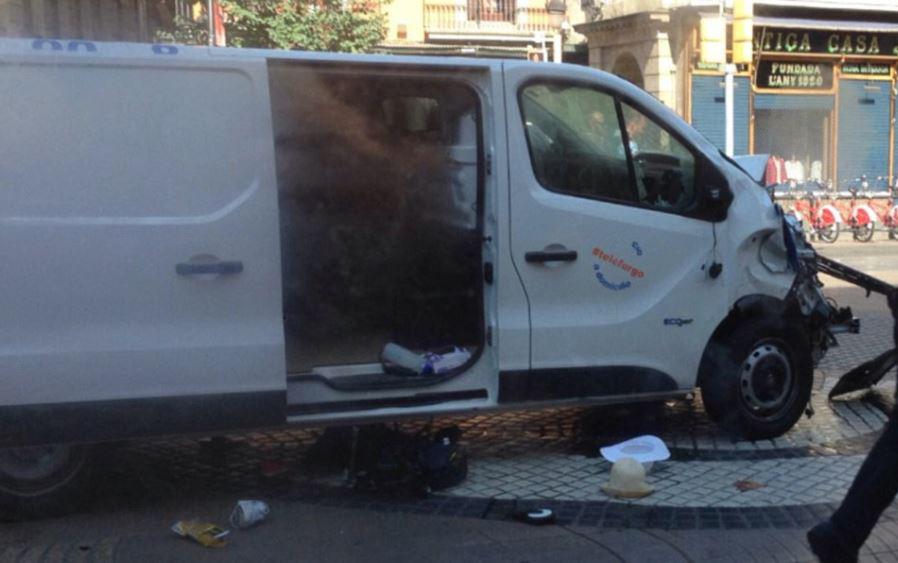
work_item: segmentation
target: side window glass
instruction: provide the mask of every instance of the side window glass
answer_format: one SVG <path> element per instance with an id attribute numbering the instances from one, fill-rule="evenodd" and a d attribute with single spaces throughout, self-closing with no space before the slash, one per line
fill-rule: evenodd
<path id="1" fill-rule="evenodd" d="M 637 110 L 622 102 L 622 112 L 627 133 L 629 149 L 633 160 L 636 179 L 636 187 L 639 202 L 661 209 L 666 209 L 679 212 L 689 209 L 695 201 L 695 185 L 696 163 L 694 154 L 669 133 Z"/>
<path id="2" fill-rule="evenodd" d="M 520 100 L 532 164 L 536 178 L 547 189 L 581 197 L 609 199 L 628 202 L 636 202 L 615 102 L 612 96 L 581 86 L 550 84 L 535 84 L 526 87 L 521 91 Z"/>

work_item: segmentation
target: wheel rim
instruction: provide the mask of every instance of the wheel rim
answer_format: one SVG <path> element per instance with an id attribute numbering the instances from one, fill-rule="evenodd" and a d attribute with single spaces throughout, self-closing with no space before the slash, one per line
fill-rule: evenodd
<path id="1" fill-rule="evenodd" d="M 76 447 L 63 445 L 0 449 L 0 490 L 6 490 L 19 494 L 38 494 L 65 484 L 74 476 L 84 461 Z"/>
<path id="2" fill-rule="evenodd" d="M 794 386 L 794 375 L 789 355 L 779 343 L 767 342 L 756 346 L 742 363 L 740 373 L 740 395 L 744 404 L 754 416 L 761 418 L 770 418 L 780 413 L 790 400 Z"/>
<path id="3" fill-rule="evenodd" d="M 820 236 L 823 240 L 831 242 L 835 240 L 838 235 L 838 225 L 834 223 L 823 226 L 820 232 Z"/>

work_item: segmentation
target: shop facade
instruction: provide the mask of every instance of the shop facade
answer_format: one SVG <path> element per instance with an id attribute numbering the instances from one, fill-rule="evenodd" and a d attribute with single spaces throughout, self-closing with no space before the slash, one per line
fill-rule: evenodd
<path id="1" fill-rule="evenodd" d="M 734 116 L 735 154 L 776 154 L 785 179 L 794 185 L 813 181 L 840 191 L 856 182 L 857 177 L 866 176 L 870 186 L 884 189 L 888 181 L 898 175 L 898 141 L 896 129 L 898 64 L 898 12 L 873 15 L 837 13 L 838 18 L 812 19 L 805 13 L 790 14 L 783 10 L 767 9 L 756 1 L 753 65 L 740 66 L 735 79 Z M 723 148 L 725 135 L 723 73 L 698 61 L 700 19 L 717 15 L 687 6 L 654 15 L 654 21 L 664 21 L 652 34 L 639 38 L 634 27 L 620 25 L 626 20 L 636 20 L 645 15 L 633 14 L 614 21 L 586 24 L 582 30 L 589 40 L 591 65 L 614 73 L 614 60 L 626 46 L 616 45 L 615 36 L 628 37 L 634 54 L 640 51 L 637 43 L 667 55 L 670 72 L 652 81 L 656 89 L 645 88 L 677 111 L 717 146 Z M 643 61 L 645 69 L 660 67 L 658 59 Z M 656 86 L 667 82 L 667 89 Z M 822 10 L 813 12 L 819 18 Z"/>

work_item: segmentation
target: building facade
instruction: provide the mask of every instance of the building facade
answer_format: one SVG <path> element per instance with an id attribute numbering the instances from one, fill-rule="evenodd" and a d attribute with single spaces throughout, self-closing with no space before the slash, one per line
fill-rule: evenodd
<path id="1" fill-rule="evenodd" d="M 790 169 L 790 176 L 802 181 L 815 180 L 841 189 L 865 174 L 871 183 L 885 185 L 885 179 L 898 175 L 896 139 L 896 79 L 898 75 L 898 3 L 893 0 L 870 0 L 849 4 L 826 0 L 755 0 L 754 63 L 740 67 L 735 80 L 735 153 L 766 153 L 780 156 Z M 723 74 L 714 66 L 703 65 L 699 60 L 699 29 L 701 18 L 718 16 L 718 3 L 689 0 L 634 0 L 609 3 L 601 20 L 576 26 L 588 39 L 590 65 L 622 76 L 646 89 L 679 113 L 721 148 L 725 142 Z"/>
<path id="2" fill-rule="evenodd" d="M 392 0 L 383 4 L 388 22 L 385 40 L 378 50 L 386 53 L 504 57 L 554 60 L 559 56 L 567 62 L 587 63 L 586 38 L 574 30 L 574 26 L 595 19 L 599 12 L 591 0 L 439 0 Z M 0 36 L 57 38 L 120 41 L 153 41 L 158 31 L 172 31 L 176 16 L 195 20 L 204 14 L 206 2 L 198 0 L 0 0 Z"/>
<path id="3" fill-rule="evenodd" d="M 96 40 L 107 41 L 152 41 L 157 30 L 173 30 L 175 15 L 189 16 L 192 3 L 185 0 L 0 0 L 0 36 L 15 37 L 35 37 Z"/>
<path id="4" fill-rule="evenodd" d="M 559 13 L 561 24 L 554 22 L 550 11 L 549 0 L 392 0 L 386 8 L 389 14 L 389 27 L 382 51 L 400 54 L 433 54 L 511 58 L 539 58 L 543 60 L 555 60 L 554 49 L 561 47 L 561 58 L 566 62 L 587 63 L 587 57 L 585 37 L 575 31 L 574 27 L 595 17 L 595 10 L 574 0 L 554 0 L 551 11 Z"/>

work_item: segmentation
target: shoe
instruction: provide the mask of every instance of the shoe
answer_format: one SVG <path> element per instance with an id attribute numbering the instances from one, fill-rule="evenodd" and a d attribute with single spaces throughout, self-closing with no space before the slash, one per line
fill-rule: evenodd
<path id="1" fill-rule="evenodd" d="M 856 551 L 852 551 L 844 546 L 840 541 L 833 530 L 831 523 L 828 521 L 817 525 L 809 531 L 806 536 L 812 552 L 818 559 L 822 563 L 857 563 L 858 559 L 858 555 Z"/>

